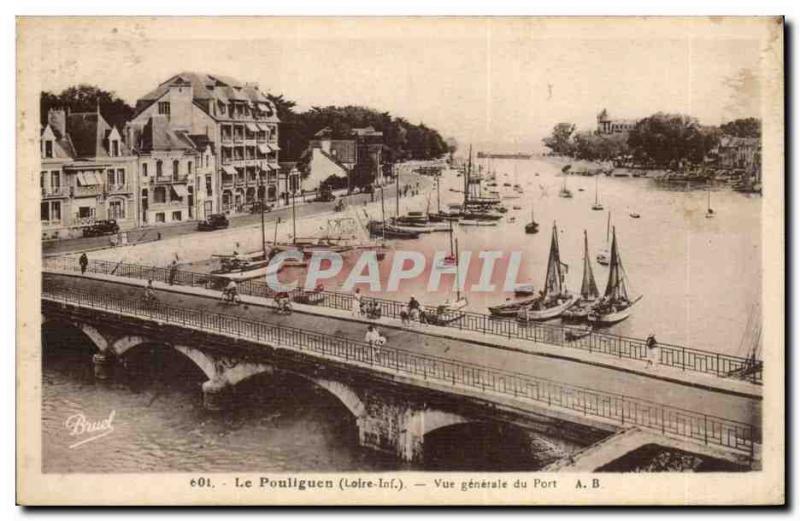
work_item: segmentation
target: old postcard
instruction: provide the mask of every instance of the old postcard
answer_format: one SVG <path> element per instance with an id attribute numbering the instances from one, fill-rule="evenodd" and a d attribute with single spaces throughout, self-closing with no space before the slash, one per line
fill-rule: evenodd
<path id="1" fill-rule="evenodd" d="M 784 500 L 784 193 L 783 18 L 724 18 L 25 18 L 18 19 L 18 254 L 18 502 L 27 505 L 572 505 L 599 504 L 728 505 L 781 504 Z"/>

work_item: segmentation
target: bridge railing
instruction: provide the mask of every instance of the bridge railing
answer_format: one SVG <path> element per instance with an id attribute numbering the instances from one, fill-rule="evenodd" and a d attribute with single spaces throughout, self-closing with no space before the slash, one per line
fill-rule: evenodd
<path id="1" fill-rule="evenodd" d="M 310 353 L 345 363 L 355 363 L 461 390 L 481 391 L 481 399 L 493 400 L 493 396 L 565 409 L 575 413 L 611 421 L 621 426 L 635 426 L 712 445 L 738 450 L 753 455 L 755 444 L 760 443 L 760 429 L 748 424 L 608 392 L 602 392 L 517 373 L 466 363 L 432 355 L 420 354 L 389 346 L 378 346 L 306 330 L 247 319 L 234 315 L 171 306 L 160 303 L 81 290 L 60 288 L 45 279 L 42 300 L 95 310 L 223 335 L 266 345 Z"/>
<path id="2" fill-rule="evenodd" d="M 432 308 L 427 308 L 432 324 L 512 339 L 517 339 L 607 355 L 621 359 L 647 361 L 651 356 L 645 340 L 595 331 L 585 334 L 574 334 L 579 331 L 568 326 L 503 319 L 480 313 L 462 311 L 439 314 Z M 723 377 L 740 378 L 759 384 L 763 383 L 763 361 L 666 343 L 659 341 L 655 352 L 659 365 Z M 88 272 L 170 283 L 170 269 L 166 268 L 97 260 L 91 260 L 86 268 Z M 204 273 L 176 270 L 172 277 L 171 284 L 220 289 L 228 282 L 224 278 Z M 313 293 L 315 304 L 323 307 L 342 310 L 351 310 L 353 295 L 327 290 Z M 238 286 L 240 293 L 253 296 L 271 298 L 277 293 L 262 280 L 254 279 L 241 282 Z M 403 302 L 366 296 L 364 300 L 378 303 L 382 316 L 399 319 L 406 308 Z M 80 272 L 80 266 L 76 260 L 64 257 L 45 259 L 45 268 Z M 299 301 L 307 299 L 313 292 L 297 289 L 290 292 L 292 298 Z"/>

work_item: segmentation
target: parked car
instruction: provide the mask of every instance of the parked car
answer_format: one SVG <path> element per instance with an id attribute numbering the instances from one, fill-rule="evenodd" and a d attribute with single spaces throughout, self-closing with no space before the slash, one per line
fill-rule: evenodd
<path id="1" fill-rule="evenodd" d="M 227 218 L 224 214 L 211 214 L 206 219 L 199 222 L 197 228 L 200 231 L 209 231 L 226 228 L 229 226 L 229 222 Z"/>
<path id="2" fill-rule="evenodd" d="M 119 232 L 119 227 L 115 220 L 97 220 L 91 225 L 83 229 L 83 236 L 86 237 L 101 236 L 109 234 L 114 234 Z"/>
<path id="3" fill-rule="evenodd" d="M 315 197 L 314 202 L 330 202 L 336 199 L 335 195 L 329 190 L 321 190 L 317 196 Z"/>
<path id="4" fill-rule="evenodd" d="M 260 201 L 256 201 L 252 203 L 250 211 L 255 214 L 261 213 L 262 209 L 262 203 L 263 205 L 263 209 L 265 213 L 271 212 L 273 208 L 273 205 L 267 204 Z"/>

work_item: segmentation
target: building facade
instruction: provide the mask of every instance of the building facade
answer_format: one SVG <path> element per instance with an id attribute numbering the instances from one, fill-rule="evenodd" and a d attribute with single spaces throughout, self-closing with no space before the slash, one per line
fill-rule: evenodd
<path id="1" fill-rule="evenodd" d="M 342 178 L 342 185 L 351 188 L 351 179 L 355 169 L 361 167 L 369 168 L 372 177 L 375 183 L 384 184 L 384 172 L 382 155 L 383 147 L 383 135 L 371 127 L 352 129 L 349 139 L 334 139 L 332 130 L 326 127 L 315 134 L 314 139 L 310 141 L 308 146 L 301 159 L 307 171 L 307 175 L 303 181 L 303 188 L 307 190 L 317 190 L 320 184 L 331 176 Z"/>
<path id="2" fill-rule="evenodd" d="M 195 150 L 204 154 L 210 151 L 214 159 L 209 162 L 201 161 L 201 172 L 194 171 L 194 181 L 192 193 L 192 218 L 200 218 L 210 212 L 233 214 L 248 212 L 255 201 L 264 199 L 278 201 L 278 120 L 275 106 L 259 89 L 256 84 L 240 82 L 232 78 L 199 73 L 184 72 L 171 77 L 137 101 L 136 110 L 129 127 L 142 129 L 152 117 L 165 117 L 169 131 L 187 136 L 194 145 Z M 197 206 L 202 199 L 202 213 Z"/>
<path id="3" fill-rule="evenodd" d="M 597 115 L 597 133 L 603 135 L 619 133 L 626 133 L 631 131 L 637 123 L 637 120 L 625 119 L 610 119 L 606 109 L 604 109 Z"/>
<path id="4" fill-rule="evenodd" d="M 114 219 L 122 231 L 138 226 L 138 204 L 136 195 L 136 158 L 119 130 L 108 123 L 98 110 L 94 112 L 72 113 L 65 109 L 52 109 L 48 112 L 47 123 L 41 133 L 41 168 L 40 173 L 42 238 L 46 239 L 67 238 L 83 235 L 83 230 L 99 220 Z"/>

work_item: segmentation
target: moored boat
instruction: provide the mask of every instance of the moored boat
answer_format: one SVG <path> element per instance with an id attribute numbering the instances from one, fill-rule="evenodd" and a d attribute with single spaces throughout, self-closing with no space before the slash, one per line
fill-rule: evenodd
<path id="1" fill-rule="evenodd" d="M 591 324 L 603 326 L 610 325 L 621 321 L 629 317 L 633 307 L 642 297 L 641 295 L 633 299 L 629 298 L 627 277 L 620 256 L 616 239 L 615 230 L 612 230 L 612 236 L 611 257 L 609 267 L 609 276 L 605 292 L 589 312 L 587 318 Z"/>
<path id="2" fill-rule="evenodd" d="M 530 304 L 519 311 L 517 318 L 523 321 L 537 321 L 546 320 L 558 317 L 575 303 L 577 297 L 568 293 L 565 282 L 565 269 L 566 265 L 561 262 L 557 234 L 557 228 L 554 221 L 553 227 L 550 251 L 544 287 L 540 294 Z"/>
<path id="3" fill-rule="evenodd" d="M 573 307 L 564 312 L 561 319 L 567 322 L 581 322 L 587 320 L 589 312 L 596 303 L 599 297 L 599 293 L 593 273 L 589 256 L 587 232 L 584 229 L 584 253 L 583 274 L 580 297 Z"/>

